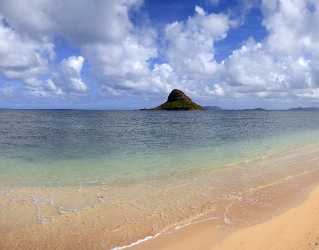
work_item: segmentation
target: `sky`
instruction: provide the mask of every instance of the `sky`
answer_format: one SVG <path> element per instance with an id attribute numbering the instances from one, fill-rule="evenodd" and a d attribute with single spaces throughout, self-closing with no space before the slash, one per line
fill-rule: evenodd
<path id="1" fill-rule="evenodd" d="M 91 109 L 129 109 L 153 107 L 164 101 L 171 90 L 177 88 L 182 90 L 193 99 L 203 105 L 220 106 L 226 108 L 252 108 L 259 107 L 277 109 L 301 106 L 319 106 L 319 0 L 141 0 L 0 0 L 0 108 L 68 108 Z"/>

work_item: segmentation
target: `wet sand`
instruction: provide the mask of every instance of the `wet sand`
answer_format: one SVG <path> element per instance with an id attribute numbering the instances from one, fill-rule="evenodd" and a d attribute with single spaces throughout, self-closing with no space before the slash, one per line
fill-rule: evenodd
<path id="1" fill-rule="evenodd" d="M 103 186 L 30 188 L 20 187 L 1 190 L 0 208 L 0 249 L 59 249 L 63 250 L 76 249 L 111 249 L 117 246 L 130 246 L 129 249 L 247 249 L 314 249 L 319 230 L 319 222 L 319 214 L 315 213 L 319 206 L 319 188 L 308 195 L 319 183 L 319 150 L 317 146 L 310 145 L 306 147 L 291 150 L 282 154 L 269 156 L 243 163 L 224 169 L 216 170 L 196 176 L 176 179 L 175 183 L 162 181 L 142 184 L 134 186 L 108 187 Z M 156 236 L 155 238 L 142 242 L 147 236 Z M 293 237 L 292 243 L 286 243 Z"/>
<path id="2" fill-rule="evenodd" d="M 214 250 L 232 250 L 236 249 L 247 250 L 319 250 L 319 187 L 316 187 L 307 198 L 307 199 L 297 206 L 289 209 L 281 214 L 272 217 L 261 223 L 238 229 L 223 229 L 214 227 L 209 223 L 204 223 L 190 227 L 173 235 L 166 236 L 132 249 L 151 249 L 174 250 L 178 249 L 189 250 L 205 249 Z"/>
<path id="3" fill-rule="evenodd" d="M 232 250 L 236 249 L 247 250 L 319 250 L 319 188 L 315 181 L 316 177 L 306 174 L 303 176 L 299 176 L 297 185 L 296 180 L 278 185 L 270 186 L 259 193 L 259 197 L 270 193 L 272 194 L 267 207 L 256 203 L 255 205 L 246 205 L 233 203 L 232 208 L 228 211 L 231 215 L 228 223 L 221 224 L 211 220 L 204 221 L 187 227 L 172 234 L 165 234 L 155 239 L 138 245 L 129 249 L 140 250 L 154 249 L 167 250 L 200 250 L 204 249 L 215 250 Z M 277 187 L 281 189 L 278 193 Z M 241 218 L 239 221 L 234 218 Z"/>
<path id="4" fill-rule="evenodd" d="M 275 217 L 264 223 L 247 228 L 232 235 L 212 248 L 210 250 L 225 249 L 223 250 L 238 249 L 247 250 L 251 249 L 268 250 L 277 249 L 290 250 L 295 249 L 302 250 L 319 249 L 319 215 L 318 211 L 319 205 L 319 188 L 316 188 L 302 205 L 289 210 L 283 214 Z"/>

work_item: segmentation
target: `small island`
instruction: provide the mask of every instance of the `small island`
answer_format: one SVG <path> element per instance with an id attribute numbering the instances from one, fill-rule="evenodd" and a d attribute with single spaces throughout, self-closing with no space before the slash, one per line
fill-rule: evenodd
<path id="1" fill-rule="evenodd" d="M 159 106 L 151 110 L 163 110 L 182 111 L 200 110 L 204 110 L 205 109 L 201 106 L 193 102 L 183 91 L 177 89 L 173 89 L 175 90 L 172 90 L 168 97 L 167 101 Z"/>

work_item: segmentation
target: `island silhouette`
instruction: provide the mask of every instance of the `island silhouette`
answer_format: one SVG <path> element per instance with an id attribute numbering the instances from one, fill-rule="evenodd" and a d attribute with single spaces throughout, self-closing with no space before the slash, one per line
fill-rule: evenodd
<path id="1" fill-rule="evenodd" d="M 204 110 L 204 108 L 198 104 L 192 101 L 190 97 L 189 97 L 182 91 L 178 89 L 173 89 L 170 93 L 168 97 L 166 102 L 155 108 L 151 109 L 152 110 L 168 110 L 181 111 L 200 110 Z"/>

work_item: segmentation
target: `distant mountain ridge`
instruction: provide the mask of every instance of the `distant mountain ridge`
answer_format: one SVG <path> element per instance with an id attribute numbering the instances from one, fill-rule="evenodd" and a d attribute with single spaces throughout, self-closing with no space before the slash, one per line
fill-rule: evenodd
<path id="1" fill-rule="evenodd" d="M 222 111 L 223 110 L 221 107 L 217 106 L 203 106 L 203 109 L 206 110 L 211 110 L 220 111 L 218 110 Z"/>
<path id="2" fill-rule="evenodd" d="M 295 108 L 291 108 L 287 110 L 289 111 L 319 111 L 319 107 L 297 107 Z"/>
<path id="3" fill-rule="evenodd" d="M 286 109 L 274 109 L 256 108 L 252 108 L 234 109 L 227 109 L 216 106 L 204 106 L 202 107 L 206 110 L 224 111 L 319 111 L 319 107 L 298 107 Z"/>

